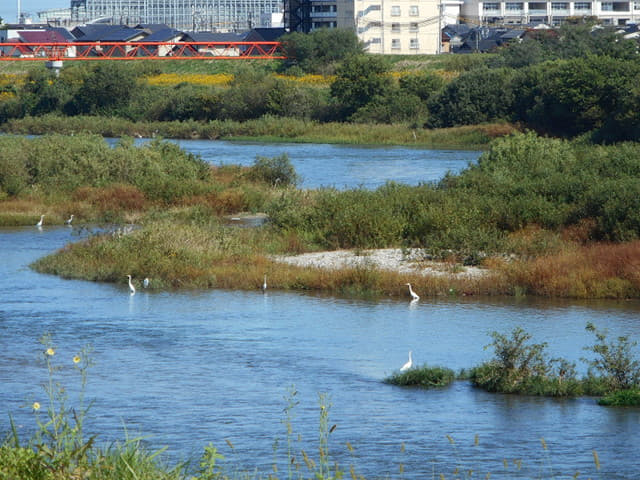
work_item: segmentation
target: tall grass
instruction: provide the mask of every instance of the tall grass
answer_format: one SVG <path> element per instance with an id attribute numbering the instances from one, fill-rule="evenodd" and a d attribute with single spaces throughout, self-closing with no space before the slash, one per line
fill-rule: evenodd
<path id="1" fill-rule="evenodd" d="M 29 117 L 8 120 L 1 128 L 7 133 L 41 135 L 51 133 L 69 134 L 92 133 L 108 137 L 119 137 L 136 134 L 144 137 L 161 136 L 167 138 L 181 138 L 220 139 L 249 138 L 267 141 L 295 141 L 305 143 L 321 143 L 382 145 L 408 145 L 447 148 L 483 149 L 493 139 L 514 131 L 514 127 L 508 124 L 494 124 L 458 127 L 436 130 L 430 130 L 404 125 L 325 123 L 293 118 L 268 117 L 242 122 L 227 120 L 216 120 L 208 122 L 188 121 L 156 122 L 134 122 L 122 118 L 77 116 L 63 117 L 49 114 L 37 117 Z"/>

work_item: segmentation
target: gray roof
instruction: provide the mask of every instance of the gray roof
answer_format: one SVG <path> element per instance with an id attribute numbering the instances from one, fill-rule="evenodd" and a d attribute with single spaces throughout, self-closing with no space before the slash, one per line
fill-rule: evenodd
<path id="1" fill-rule="evenodd" d="M 245 37 L 245 34 L 230 33 L 202 32 L 185 32 L 185 40 L 190 40 L 196 42 L 234 42 L 243 41 Z"/>
<path id="2" fill-rule="evenodd" d="M 185 34 L 180 31 L 172 28 L 166 27 L 165 29 L 156 31 L 145 37 L 144 42 L 164 42 L 172 40 Z"/>

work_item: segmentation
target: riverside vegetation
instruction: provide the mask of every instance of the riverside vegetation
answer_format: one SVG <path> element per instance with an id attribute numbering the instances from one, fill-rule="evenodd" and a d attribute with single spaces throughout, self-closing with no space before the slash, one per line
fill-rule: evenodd
<path id="1" fill-rule="evenodd" d="M 295 188 L 296 174 L 286 156 L 258 159 L 252 167 L 213 167 L 170 143 L 158 139 L 138 147 L 125 137 L 113 148 L 97 136 L 0 137 L 4 160 L 0 165 L 0 225 L 34 225 L 42 213 L 49 224 L 60 224 L 73 212 L 75 225 L 104 225 L 84 239 L 34 263 L 36 270 L 66 277 L 121 282 L 127 273 L 136 278 L 152 277 L 154 288 L 259 288 L 266 272 L 271 288 L 317 290 L 349 295 L 406 296 L 405 283 L 409 282 L 423 295 L 533 295 L 582 298 L 640 298 L 640 283 L 635 266 L 639 261 L 640 146 L 630 143 L 604 147 L 541 137 L 531 132 L 498 139 L 476 164 L 435 184 L 412 186 L 390 183 L 372 191 L 360 188 L 339 191 L 334 189 L 302 190 Z M 273 255 L 342 248 L 357 251 L 384 247 L 411 248 L 423 252 L 424 259 L 436 257 L 461 270 L 465 265 L 483 265 L 488 275 L 473 276 L 402 274 L 364 266 L 331 271 L 286 265 L 275 261 Z M 258 228 L 234 228 L 224 218 L 241 212 L 265 212 L 270 220 Z M 137 225 L 127 235 L 116 235 L 112 227 L 128 223 Z"/>
<path id="2" fill-rule="evenodd" d="M 637 88 L 640 72 L 637 41 L 617 34 L 614 28 L 597 28 L 589 22 L 577 25 L 565 25 L 556 30 L 529 32 L 524 40 L 506 45 L 491 55 L 457 55 L 393 57 L 366 55 L 355 33 L 337 29 L 321 30 L 308 35 L 293 33 L 282 38 L 288 60 L 263 62 L 145 62 L 141 65 L 110 62 L 65 65 L 58 78 L 41 65 L 19 74 L 8 71 L 0 79 L 0 128 L 9 133 L 93 132 L 105 135 L 159 135 L 170 137 L 292 139 L 333 142 L 392 143 L 478 147 L 516 128 L 569 139 L 580 135 L 600 144 L 640 139 L 640 94 Z M 440 132 L 434 130 L 464 127 L 461 137 L 457 130 Z M 167 82 L 170 74 L 180 78 L 178 83 Z M 67 121 L 81 115 L 79 122 Z"/>
<path id="3" fill-rule="evenodd" d="M 195 480 L 263 478 L 261 472 L 246 472 L 230 466 L 214 445 L 206 445 L 199 461 L 186 461 L 170 467 L 161 459 L 164 449 L 149 452 L 141 438 L 129 438 L 106 447 L 99 444 L 96 434 L 88 436 L 86 424 L 92 404 L 85 399 L 88 372 L 92 364 L 92 350 L 89 345 L 73 356 L 67 354 L 65 360 L 59 360 L 62 350 L 55 345 L 49 334 L 42 336 L 42 356 L 47 372 L 47 381 L 43 383 L 44 400 L 37 398 L 30 404 L 36 423 L 35 431 L 29 440 L 20 439 L 12 419 L 12 429 L 0 444 L 0 478 L 10 480 L 56 480 L 81 478 L 97 480 L 122 479 L 151 480 Z M 626 337 L 619 337 L 617 343 L 607 343 L 606 333 L 588 323 L 587 329 L 595 333 L 596 344 L 585 349 L 596 355 L 595 359 L 587 360 L 590 368 L 587 378 L 579 382 L 575 377 L 575 365 L 561 359 L 547 360 L 543 353 L 546 344 L 526 344 L 531 337 L 518 327 L 509 337 L 493 331 L 495 358 L 463 375 L 476 385 L 489 391 L 560 396 L 573 396 L 582 394 L 607 395 L 599 402 L 603 405 L 640 405 L 640 363 L 632 357 L 631 348 L 637 345 Z M 311 478 L 327 480 L 343 478 L 347 470 L 331 460 L 329 446 L 330 435 L 337 426 L 329 423 L 330 401 L 324 393 L 319 395 L 319 419 L 318 460 L 314 460 L 303 450 L 298 454 L 304 464 L 298 460 L 293 432 L 291 426 L 297 401 L 295 388 L 291 387 L 285 399 L 286 453 L 287 479 Z M 444 367 L 418 367 L 396 374 L 384 381 L 397 385 L 444 386 L 453 380 L 454 372 Z M 471 478 L 472 469 L 463 468 L 453 438 L 447 436 L 454 449 L 456 465 L 452 478 Z M 65 382 L 70 374 L 71 366 L 80 381 L 80 388 L 70 390 Z M 278 480 L 278 460 L 274 454 L 273 472 L 267 478 Z M 354 479 L 362 478 L 351 464 L 347 473 Z M 598 470 L 600 462 L 594 450 L 594 461 Z M 75 391 L 75 407 L 68 391 Z M 353 447 L 347 443 L 347 448 L 353 452 Z M 543 438 L 543 449 L 547 449 Z"/>

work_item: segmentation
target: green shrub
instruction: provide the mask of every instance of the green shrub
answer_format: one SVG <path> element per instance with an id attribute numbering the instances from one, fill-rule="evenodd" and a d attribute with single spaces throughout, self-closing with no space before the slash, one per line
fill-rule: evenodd
<path id="1" fill-rule="evenodd" d="M 257 156 L 253 164 L 247 174 L 248 178 L 255 181 L 260 181 L 270 185 L 280 187 L 295 186 L 300 180 L 287 154 L 285 153 L 272 158 Z"/>
<path id="2" fill-rule="evenodd" d="M 589 322 L 586 327 L 587 331 L 593 332 L 597 341 L 593 346 L 585 347 L 585 350 L 592 352 L 597 356 L 592 360 L 584 359 L 588 364 L 590 369 L 599 373 L 607 382 L 611 391 L 626 390 L 637 388 L 640 384 L 640 362 L 633 357 L 632 350 L 637 344 L 637 342 L 632 342 L 625 336 L 619 336 L 616 343 L 611 342 L 607 343 L 607 335 L 606 331 L 600 331 L 593 324 Z"/>
<path id="3" fill-rule="evenodd" d="M 452 383 L 455 378 L 455 372 L 448 368 L 438 366 L 430 367 L 425 365 L 420 367 L 412 368 L 403 372 L 396 372 L 383 381 L 387 383 L 400 386 L 415 386 L 425 388 L 443 387 Z"/>
<path id="4" fill-rule="evenodd" d="M 49 469 L 38 453 L 31 449 L 17 446 L 10 446 L 9 444 L 0 446 L 0 480 L 54 480 L 54 473 Z"/>
<path id="5" fill-rule="evenodd" d="M 640 406 L 640 389 L 628 389 L 614 392 L 604 396 L 603 398 L 599 399 L 598 404 L 605 406 Z"/>

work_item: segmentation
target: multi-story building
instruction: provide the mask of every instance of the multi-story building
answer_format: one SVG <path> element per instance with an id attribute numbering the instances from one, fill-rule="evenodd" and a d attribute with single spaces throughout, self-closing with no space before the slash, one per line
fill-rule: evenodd
<path id="1" fill-rule="evenodd" d="M 287 24 L 291 30 L 308 32 L 321 28 L 341 28 L 354 29 L 369 53 L 390 54 L 434 54 L 440 51 L 440 30 L 443 25 L 443 3 L 439 0 L 290 0 L 286 6 Z M 451 3 L 459 4 L 459 0 L 452 0 Z"/>
<path id="2" fill-rule="evenodd" d="M 462 9 L 462 16 L 468 19 L 477 21 L 481 23 L 498 23 L 515 24 L 544 23 L 554 25 L 562 23 L 571 17 L 597 17 L 603 24 L 616 25 L 623 25 L 640 20 L 640 0 L 622 0 L 604 1 L 600 0 L 586 1 L 517 1 L 493 0 L 489 1 L 475 0 L 465 0 Z"/>

